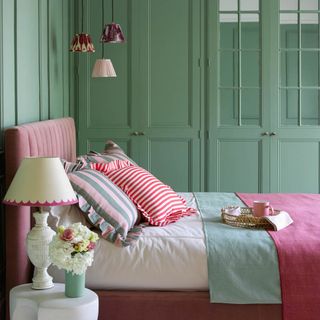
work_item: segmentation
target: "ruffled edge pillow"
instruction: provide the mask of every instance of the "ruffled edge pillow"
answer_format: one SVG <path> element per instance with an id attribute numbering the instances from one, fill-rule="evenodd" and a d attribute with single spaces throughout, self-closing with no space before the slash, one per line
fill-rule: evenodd
<path id="1" fill-rule="evenodd" d="M 68 176 L 74 190 L 77 194 L 79 202 L 78 205 L 82 212 L 85 213 L 91 224 L 100 229 L 102 237 L 118 246 L 128 246 L 134 244 L 142 233 L 142 226 L 134 226 L 138 218 L 138 213 L 137 209 L 132 202 L 124 192 L 110 181 L 105 175 L 95 170 L 85 169 L 85 170 L 70 172 Z"/>
<path id="2" fill-rule="evenodd" d="M 185 200 L 176 193 L 168 186 L 164 184 L 149 172 L 140 167 L 134 165 L 128 161 L 116 160 L 110 163 L 91 163 L 90 165 L 92 169 L 100 171 L 110 179 L 115 184 L 124 191 L 151 225 L 158 226 L 163 226 L 175 222 L 184 216 L 189 216 L 195 214 L 197 211 L 193 208 L 187 207 Z"/>

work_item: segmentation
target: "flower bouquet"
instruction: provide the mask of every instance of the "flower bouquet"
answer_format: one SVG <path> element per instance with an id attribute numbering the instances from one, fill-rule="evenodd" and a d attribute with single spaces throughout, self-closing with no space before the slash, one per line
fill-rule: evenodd
<path id="1" fill-rule="evenodd" d="M 56 234 L 53 238 L 49 246 L 49 253 L 52 264 L 57 266 L 60 269 L 64 269 L 69 272 L 80 275 L 86 271 L 87 267 L 92 265 L 95 245 L 98 239 L 98 235 L 90 230 L 85 226 L 80 223 L 75 223 L 67 227 L 63 226 L 59 226 Z"/>
<path id="2" fill-rule="evenodd" d="M 65 294 L 69 297 L 78 297 L 84 295 L 85 283 L 85 272 L 88 266 L 91 266 L 93 261 L 94 251 L 95 246 L 98 239 L 98 235 L 90 230 L 85 226 L 80 223 L 75 223 L 67 227 L 63 226 L 59 226 L 56 234 L 49 245 L 49 254 L 52 264 L 56 266 L 60 269 L 65 269 Z"/>

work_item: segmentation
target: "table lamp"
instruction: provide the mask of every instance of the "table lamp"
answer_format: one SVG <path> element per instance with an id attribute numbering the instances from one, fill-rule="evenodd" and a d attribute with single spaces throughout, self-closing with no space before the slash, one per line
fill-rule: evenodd
<path id="1" fill-rule="evenodd" d="M 59 158 L 47 157 L 38 157 L 36 158 L 25 158 L 21 163 L 10 185 L 4 198 L 3 203 L 8 205 L 38 207 L 40 211 L 32 213 L 36 223 L 27 236 L 27 252 L 28 256 L 35 268 L 32 283 L 32 289 L 47 289 L 53 287 L 52 277 L 48 274 L 47 269 L 50 265 L 49 252 L 48 246 L 55 232 L 47 225 L 47 218 L 50 213 L 43 211 L 43 207 L 69 205 L 79 202 L 73 190 Z"/>

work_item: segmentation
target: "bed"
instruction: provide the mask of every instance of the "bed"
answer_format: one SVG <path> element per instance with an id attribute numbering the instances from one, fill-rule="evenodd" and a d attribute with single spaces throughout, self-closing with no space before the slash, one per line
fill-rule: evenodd
<path id="1" fill-rule="evenodd" d="M 126 318 L 144 320 L 151 318 L 155 320 L 166 319 L 184 320 L 199 319 L 221 320 L 228 319 L 247 320 L 282 319 L 282 304 L 254 304 L 210 303 L 209 291 L 206 283 L 207 269 L 204 263 L 198 272 L 197 285 L 187 283 L 184 285 L 182 280 L 177 284 L 172 284 L 173 278 L 167 282 L 168 288 L 165 283 L 161 286 L 156 285 L 144 286 L 141 279 L 126 287 L 125 282 L 117 284 L 116 277 L 112 277 L 114 281 L 109 288 L 99 289 L 99 276 L 93 281 L 91 286 L 99 296 L 99 320 L 122 320 Z M 22 159 L 31 156 L 53 156 L 60 157 L 69 161 L 74 161 L 76 157 L 76 136 L 73 118 L 58 119 L 31 123 L 8 129 L 5 133 L 6 169 L 6 185 L 9 185 Z M 10 289 L 19 284 L 30 282 L 32 275 L 31 266 L 26 255 L 25 244 L 26 236 L 32 225 L 29 207 L 16 207 L 6 206 L 6 288 L 7 298 Z M 192 242 L 195 247 L 200 247 L 204 253 L 204 239 L 201 233 L 192 234 Z M 199 225 L 199 220 L 190 217 L 189 221 L 192 231 L 192 225 Z M 203 260 L 203 254 L 195 257 L 195 261 Z M 172 225 L 173 233 L 178 232 Z M 54 276 L 60 280 L 58 272 Z M 99 262 L 99 258 L 95 257 L 95 261 Z M 118 278 L 122 278 L 121 274 L 117 274 Z M 148 241 L 153 241 L 151 236 Z M 195 255 L 200 251 L 195 251 Z"/>

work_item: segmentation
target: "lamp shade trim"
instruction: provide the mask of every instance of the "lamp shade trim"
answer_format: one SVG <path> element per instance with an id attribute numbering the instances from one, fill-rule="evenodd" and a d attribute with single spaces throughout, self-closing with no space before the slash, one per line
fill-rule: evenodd
<path id="1" fill-rule="evenodd" d="M 59 158 L 37 157 L 39 158 L 25 158 L 21 163 L 11 183 L 3 200 L 3 203 L 11 205 L 22 206 L 49 206 L 68 205 L 78 202 L 77 197 L 73 189 L 66 173 Z"/>
<path id="2" fill-rule="evenodd" d="M 17 206 L 29 206 L 34 207 L 61 206 L 70 205 L 78 203 L 78 201 L 77 199 L 73 199 L 64 201 L 64 200 L 49 202 L 51 201 L 39 202 L 40 201 L 34 202 L 29 201 L 23 202 L 25 201 L 20 201 L 5 199 L 4 201 L 3 199 L 3 204 Z"/>

